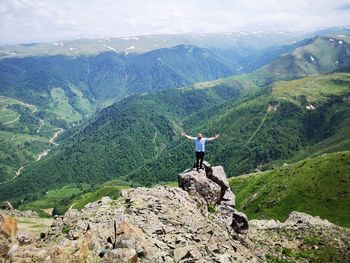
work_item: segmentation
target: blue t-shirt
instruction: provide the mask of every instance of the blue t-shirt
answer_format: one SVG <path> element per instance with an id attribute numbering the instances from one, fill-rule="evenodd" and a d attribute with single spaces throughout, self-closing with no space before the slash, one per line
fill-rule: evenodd
<path id="1" fill-rule="evenodd" d="M 208 140 L 208 138 L 201 138 L 200 141 L 197 137 L 193 137 L 193 139 L 195 142 L 195 151 L 198 152 L 205 152 L 205 144 Z"/>

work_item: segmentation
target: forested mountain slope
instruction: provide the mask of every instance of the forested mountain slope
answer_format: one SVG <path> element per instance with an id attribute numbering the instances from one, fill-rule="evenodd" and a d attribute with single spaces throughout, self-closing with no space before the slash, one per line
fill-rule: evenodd
<path id="1" fill-rule="evenodd" d="M 158 182 L 175 180 L 177 173 L 192 164 L 193 159 L 193 144 L 178 136 L 182 129 L 194 134 L 200 131 L 209 136 L 218 132 L 222 136 L 216 141 L 208 144 L 207 160 L 223 165 L 230 176 L 241 174 L 259 168 L 270 167 L 273 162 L 286 160 L 319 144 L 318 153 L 349 149 L 349 131 L 345 128 L 349 120 L 350 73 L 332 73 L 291 81 L 278 82 L 263 90 L 239 94 L 240 86 L 226 86 L 222 84 L 215 88 L 187 90 L 171 90 L 153 95 L 133 96 L 104 110 L 63 148 L 37 164 L 31 167 L 12 183 L 1 189 L 1 199 L 15 197 L 44 188 L 48 189 L 75 182 L 95 183 L 117 178 L 139 184 L 148 185 Z M 332 147 L 321 147 L 327 141 L 333 142 Z M 221 104 L 226 97 L 234 98 Z"/>

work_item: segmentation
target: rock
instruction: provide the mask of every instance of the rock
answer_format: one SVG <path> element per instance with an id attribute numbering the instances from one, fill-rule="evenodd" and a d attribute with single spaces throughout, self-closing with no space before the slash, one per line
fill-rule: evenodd
<path id="1" fill-rule="evenodd" d="M 288 219 L 286 220 L 284 224 L 288 226 L 294 226 L 298 228 L 304 228 L 310 226 L 316 226 L 331 227 L 335 226 L 332 223 L 327 220 L 322 219 L 318 216 L 314 217 L 305 213 L 293 211 L 289 215 Z"/>
<path id="2" fill-rule="evenodd" d="M 20 262 L 27 258 L 32 258 L 36 261 L 41 262 L 48 258 L 53 262 L 92 262 L 101 260 L 103 262 L 202 262 L 218 262 L 218 256 L 228 254 L 229 258 L 238 258 L 237 262 L 245 262 L 248 257 L 255 257 L 250 250 L 232 238 L 226 227 L 228 221 L 224 223 L 218 220 L 221 215 L 219 206 L 224 205 L 224 201 L 217 207 L 220 211 L 208 215 L 207 200 L 196 191 L 194 185 L 190 184 L 194 192 L 187 192 L 180 188 L 165 187 L 128 189 L 122 191 L 122 195 L 117 201 L 110 201 L 106 198 L 88 205 L 79 212 L 72 209 L 61 218 L 57 218 L 47 233 L 45 239 L 38 240 L 33 244 L 20 246 L 16 260 Z M 201 171 L 199 180 L 203 180 L 203 186 L 208 187 L 206 191 L 201 191 L 205 196 L 214 189 L 213 193 L 220 194 L 221 187 L 206 177 L 205 172 Z M 225 206 L 232 214 L 235 210 L 230 206 Z M 206 213 L 202 213 L 202 209 L 206 209 Z M 196 175 L 193 180 L 197 180 Z M 199 204 L 203 204 L 202 208 Z"/>
<path id="3" fill-rule="evenodd" d="M 119 249 L 114 249 L 108 252 L 104 255 L 103 260 L 105 262 L 111 262 L 130 263 L 137 263 L 138 261 L 138 259 L 136 251 L 134 249 L 124 248 L 117 248 Z"/>
<path id="4" fill-rule="evenodd" d="M 228 181 L 224 170 L 222 166 L 217 166 L 213 167 L 208 163 L 204 161 L 205 171 L 200 171 L 200 172 L 188 170 L 180 174 L 178 178 L 179 186 L 190 194 L 198 204 L 200 206 L 207 203 L 207 210 L 204 212 L 217 212 L 216 217 L 217 221 L 224 225 L 232 235 L 245 234 L 248 229 L 248 220 L 245 214 L 238 212 L 234 209 L 235 205 L 235 197 L 232 191 L 230 190 Z M 206 215 L 208 214 L 204 213 L 202 214 Z"/>
<path id="5" fill-rule="evenodd" d="M 10 257 L 11 253 L 15 250 L 16 250 L 17 245 L 16 244 L 16 236 L 18 229 L 18 227 L 15 219 L 11 217 L 0 214 L 0 254 L 5 260 Z"/>
<path id="6" fill-rule="evenodd" d="M 190 256 L 190 249 L 192 248 L 188 247 L 177 247 L 179 248 L 175 248 L 173 254 L 174 252 L 174 260 L 176 263 L 180 261 L 180 260 L 185 258 L 189 256 Z"/>
<path id="7" fill-rule="evenodd" d="M 186 191 L 191 195 L 196 196 L 204 201 L 207 205 L 211 204 L 213 205 L 217 204 L 220 200 L 221 196 L 221 187 L 208 179 L 205 172 L 201 169 L 199 172 L 195 171 L 191 171 L 183 173 L 179 175 L 179 187 Z"/>
<path id="8" fill-rule="evenodd" d="M 221 201 L 221 204 L 223 204 L 227 206 L 229 206 L 233 208 L 235 207 L 235 196 L 231 190 L 229 189 L 227 189 L 224 194 Z"/>
<path id="9" fill-rule="evenodd" d="M 236 211 L 232 214 L 232 221 L 231 226 L 234 230 L 235 232 L 240 233 L 246 233 L 248 230 L 248 220 L 247 216 L 244 213 Z"/>
<path id="10" fill-rule="evenodd" d="M 1 209 L 6 210 L 14 210 L 13 206 L 12 205 L 9 201 L 4 201 L 2 205 Z"/>
<path id="11" fill-rule="evenodd" d="M 31 244 L 33 240 L 32 241 L 32 236 L 31 236 L 27 233 L 19 232 L 17 235 L 17 241 L 18 241 L 20 245 L 26 245 Z"/>
<path id="12" fill-rule="evenodd" d="M 217 184 L 225 191 L 229 188 L 229 183 L 227 179 L 226 175 L 222 166 L 209 167 L 205 166 L 205 169 L 207 177 L 211 180 Z"/>

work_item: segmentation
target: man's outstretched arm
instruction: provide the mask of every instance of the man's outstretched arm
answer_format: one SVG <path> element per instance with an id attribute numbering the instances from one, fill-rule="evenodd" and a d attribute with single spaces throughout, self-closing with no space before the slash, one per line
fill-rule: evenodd
<path id="1" fill-rule="evenodd" d="M 188 135 L 184 132 L 181 132 L 181 136 L 182 136 L 190 140 L 194 140 L 194 138 Z"/>
<path id="2" fill-rule="evenodd" d="M 209 141 L 211 141 L 216 139 L 221 135 L 217 134 L 213 137 L 209 138 L 206 139 Z"/>

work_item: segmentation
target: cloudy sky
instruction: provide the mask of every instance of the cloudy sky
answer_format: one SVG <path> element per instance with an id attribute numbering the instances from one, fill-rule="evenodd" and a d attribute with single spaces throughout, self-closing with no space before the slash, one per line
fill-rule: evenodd
<path id="1" fill-rule="evenodd" d="M 196 33 L 215 32 L 250 29 L 302 30 L 341 25 L 350 25 L 350 0 L 215 0 L 0 0 L 0 44 L 26 43 L 33 42 L 44 42 L 85 37 L 113 37 L 146 34 L 177 33 L 192 32 Z"/>

